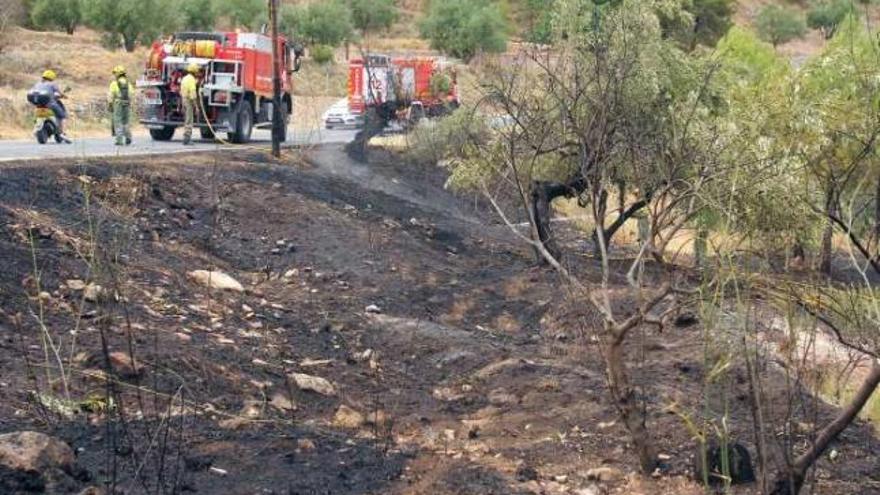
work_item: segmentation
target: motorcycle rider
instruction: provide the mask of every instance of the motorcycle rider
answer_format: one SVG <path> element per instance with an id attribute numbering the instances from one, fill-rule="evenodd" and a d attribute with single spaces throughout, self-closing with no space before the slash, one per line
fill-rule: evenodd
<path id="1" fill-rule="evenodd" d="M 131 99 L 134 93 L 135 89 L 127 77 L 126 70 L 124 66 L 118 65 L 111 70 L 114 77 L 109 86 L 108 99 L 109 110 L 111 111 L 115 142 L 116 146 L 130 145 L 132 141 L 132 137 L 130 128 L 131 106 Z"/>
<path id="2" fill-rule="evenodd" d="M 50 95 L 50 101 L 47 107 L 52 110 L 56 118 L 57 124 L 57 128 L 59 136 L 64 143 L 70 144 L 71 140 L 67 138 L 64 132 L 64 122 L 67 117 L 67 112 L 60 100 L 66 97 L 56 83 L 57 75 L 52 69 L 46 69 L 42 75 L 42 80 L 33 87 L 33 90 L 44 92 Z"/>

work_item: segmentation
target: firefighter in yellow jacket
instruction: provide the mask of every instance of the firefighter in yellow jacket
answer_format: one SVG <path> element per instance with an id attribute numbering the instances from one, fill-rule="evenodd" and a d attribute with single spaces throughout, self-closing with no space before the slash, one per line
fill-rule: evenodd
<path id="1" fill-rule="evenodd" d="M 132 100 L 134 96 L 135 89 L 127 77 L 125 68 L 121 65 L 113 68 L 112 73 L 114 77 L 109 86 L 108 98 L 108 102 L 112 117 L 113 132 L 115 139 L 115 144 L 119 146 L 126 145 L 130 145 L 132 141 L 132 136 L 130 127 Z"/>
<path id="2" fill-rule="evenodd" d="M 180 86 L 180 94 L 182 101 L 184 113 L 184 133 L 183 144 L 188 145 L 192 144 L 191 140 L 196 108 L 198 104 L 197 100 L 198 96 L 198 81 L 196 77 L 201 68 L 196 64 L 190 64 L 187 69 L 188 74 L 181 79 Z"/>

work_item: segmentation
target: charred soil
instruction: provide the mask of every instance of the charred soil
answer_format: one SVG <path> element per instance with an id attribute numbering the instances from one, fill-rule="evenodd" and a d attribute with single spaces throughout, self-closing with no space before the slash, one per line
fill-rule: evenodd
<path id="1" fill-rule="evenodd" d="M 642 477 L 605 390 L 604 372 L 590 328 L 596 322 L 583 301 L 572 301 L 553 272 L 534 266 L 532 256 L 481 203 L 446 192 L 444 170 L 412 167 L 393 156 L 374 152 L 372 164 L 353 163 L 340 147 L 329 146 L 276 163 L 255 152 L 145 160 L 96 160 L 52 166 L 5 165 L 0 172 L 0 433 L 28 429 L 54 434 L 74 447 L 82 470 L 74 486 L 114 486 L 120 493 L 293 494 L 512 494 L 561 493 L 698 494 L 704 491 L 689 479 L 694 446 L 680 420 L 662 409 L 672 401 L 699 411 L 703 371 L 698 325 L 646 333 L 638 350 L 648 356 L 633 372 L 633 381 L 649 391 L 650 426 L 667 461 L 659 478 Z M 880 446 L 871 427 L 862 423 L 843 434 L 838 462 L 821 461 L 816 477 L 817 493 L 880 493 Z M 749 446 L 752 439 L 745 382 L 730 383 L 732 431 Z M 244 291 L 221 291 L 201 285 L 189 274 L 196 269 L 224 272 L 242 284 Z M 596 276 L 591 259 L 575 257 L 570 264 L 587 278 Z M 589 481 L 587 470 L 605 466 L 621 476 Z M 303 385 L 302 374 L 325 379 L 327 387 Z M 748 484 L 736 493 L 755 493 Z"/>

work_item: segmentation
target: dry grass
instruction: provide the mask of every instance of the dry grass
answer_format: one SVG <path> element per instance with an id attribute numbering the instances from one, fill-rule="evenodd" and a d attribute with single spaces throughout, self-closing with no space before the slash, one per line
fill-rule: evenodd
<path id="1" fill-rule="evenodd" d="M 133 74 L 138 74 L 146 59 L 147 49 L 142 47 L 132 53 L 107 50 L 101 46 L 99 34 L 85 29 L 72 36 L 61 33 L 31 31 L 14 27 L 12 35 L 17 42 L 0 54 L 0 139 L 21 139 L 30 137 L 32 122 L 32 110 L 25 98 L 26 91 L 38 80 L 43 69 L 51 68 L 58 73 L 61 87 L 71 86 L 70 99 L 66 102 L 71 113 L 68 130 L 73 137 L 109 135 L 109 122 L 104 103 L 110 68 L 119 64 L 125 65 Z M 298 129 L 312 129 L 319 126 L 321 116 L 326 108 L 346 94 L 347 66 L 343 63 L 329 64 L 324 67 L 306 60 L 303 70 L 295 76 L 294 126 Z"/>
<path id="2" fill-rule="evenodd" d="M 109 135 L 107 117 L 104 110 L 105 93 L 112 67 L 119 64 L 124 65 L 134 72 L 144 63 L 146 50 L 142 48 L 132 53 L 108 50 L 100 46 L 100 36 L 93 31 L 83 30 L 72 36 L 54 32 L 36 32 L 14 27 L 10 35 L 16 41 L 0 54 L 0 139 L 21 138 L 30 136 L 31 120 L 31 108 L 25 98 L 26 91 L 38 80 L 43 70 L 51 68 L 58 73 L 60 86 L 71 88 L 70 100 L 66 102 L 72 115 L 68 129 L 71 136 L 100 135 Z"/>

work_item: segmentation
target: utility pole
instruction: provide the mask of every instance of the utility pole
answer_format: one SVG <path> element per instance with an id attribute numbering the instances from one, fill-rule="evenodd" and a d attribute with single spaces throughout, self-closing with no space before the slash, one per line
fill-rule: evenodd
<path id="1" fill-rule="evenodd" d="M 272 50 L 273 72 L 273 103 L 272 107 L 273 111 L 272 122 L 272 155 L 276 158 L 280 157 L 280 149 L 281 143 L 286 135 L 285 125 L 283 116 L 281 112 L 281 55 L 279 51 L 278 24 L 278 0 L 269 0 L 269 18 L 271 26 Z"/>

